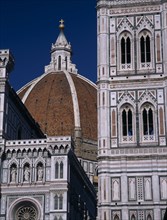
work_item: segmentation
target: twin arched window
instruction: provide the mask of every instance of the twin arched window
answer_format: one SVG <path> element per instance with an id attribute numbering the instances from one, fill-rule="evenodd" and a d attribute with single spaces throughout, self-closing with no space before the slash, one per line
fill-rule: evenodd
<path id="1" fill-rule="evenodd" d="M 63 171 L 64 165 L 62 161 L 59 163 L 60 162 L 56 162 L 55 167 L 55 179 L 60 179 L 58 178 L 63 179 Z"/>
<path id="2" fill-rule="evenodd" d="M 54 209 L 59 209 L 59 210 L 63 209 L 63 195 L 62 194 L 58 195 L 56 194 L 54 198 Z"/>

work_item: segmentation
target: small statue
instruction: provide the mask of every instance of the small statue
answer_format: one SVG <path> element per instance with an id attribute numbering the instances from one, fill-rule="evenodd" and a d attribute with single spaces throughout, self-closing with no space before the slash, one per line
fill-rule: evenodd
<path id="1" fill-rule="evenodd" d="M 42 181 L 43 177 L 43 167 L 42 166 L 38 166 L 38 170 L 37 179 L 38 181 Z"/>
<path id="2" fill-rule="evenodd" d="M 30 175 L 30 170 L 28 166 L 26 166 L 24 170 L 24 179 L 25 181 L 29 181 Z"/>
<path id="3" fill-rule="evenodd" d="M 16 182 L 16 176 L 17 174 L 16 167 L 12 167 L 11 170 L 11 182 Z"/>

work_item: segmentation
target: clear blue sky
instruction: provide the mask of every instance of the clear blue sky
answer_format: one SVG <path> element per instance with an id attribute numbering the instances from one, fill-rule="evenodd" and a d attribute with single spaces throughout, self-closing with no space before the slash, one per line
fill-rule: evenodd
<path id="1" fill-rule="evenodd" d="M 65 36 L 72 46 L 73 54 L 72 60 L 76 65 L 80 74 L 88 78 L 94 82 L 96 82 L 96 60 L 97 56 L 96 49 L 96 0 L 0 0 L 0 49 L 10 49 L 15 59 L 15 67 L 10 77 L 10 82 L 14 89 L 17 90 L 31 80 L 44 73 L 44 66 L 49 64 L 50 60 L 50 54 L 51 44 L 55 42 L 59 33 L 59 20 L 62 18 L 65 22 Z"/>

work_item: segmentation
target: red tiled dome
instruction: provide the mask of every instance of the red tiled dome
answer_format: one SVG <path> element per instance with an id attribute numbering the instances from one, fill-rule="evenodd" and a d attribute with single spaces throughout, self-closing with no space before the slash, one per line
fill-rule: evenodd
<path id="1" fill-rule="evenodd" d="M 44 133 L 49 136 L 74 135 L 74 129 L 80 125 L 82 137 L 88 139 L 93 140 L 97 140 L 97 90 L 95 84 L 94 84 L 85 78 L 77 74 L 68 73 L 68 77 L 66 73 L 62 71 L 60 72 L 55 72 L 44 74 L 38 78 L 32 81 L 19 90 L 18 94 L 34 118 L 39 124 Z"/>

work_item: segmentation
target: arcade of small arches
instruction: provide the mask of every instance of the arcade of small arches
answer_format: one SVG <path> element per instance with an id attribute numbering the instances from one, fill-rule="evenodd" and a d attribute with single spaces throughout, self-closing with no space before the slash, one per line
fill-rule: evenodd
<path id="1" fill-rule="evenodd" d="M 12 163 L 12 165 L 10 167 L 8 177 L 10 183 L 18 183 L 19 179 L 22 182 L 30 182 L 32 178 L 32 168 L 30 164 L 31 163 L 26 162 L 23 166 L 23 167 L 19 169 L 16 163 Z M 36 173 L 35 176 L 34 180 L 37 181 L 43 181 L 44 177 L 44 172 L 45 174 L 44 167 L 44 166 L 42 162 L 38 162 L 35 168 Z M 19 175 L 20 173 L 21 177 L 20 179 Z"/>
<path id="2" fill-rule="evenodd" d="M 43 148 L 35 149 L 37 148 L 19 149 L 8 149 L 7 148 L 5 157 L 8 159 L 8 163 L 6 171 L 4 169 L 4 172 L 6 172 L 7 179 L 3 181 L 13 184 L 24 183 L 28 182 L 27 183 L 39 181 L 43 182 L 46 178 L 46 159 L 51 157 L 52 156 L 50 155 L 55 156 L 59 153 L 63 153 L 67 152 L 69 146 L 67 145 L 62 146 L 64 145 L 59 146 L 55 145 L 53 146 L 51 145 L 47 148 Z M 58 179 L 63 179 L 64 177 L 64 164 L 63 160 L 58 160 L 60 161 L 55 161 L 55 164 L 53 164 L 55 172 L 55 174 L 53 178 Z M 21 163 L 17 162 L 21 160 Z"/>
<path id="3" fill-rule="evenodd" d="M 67 153 L 69 149 L 69 145 L 59 145 L 61 146 L 55 145 L 50 145 L 50 146 L 46 148 L 47 147 L 41 148 L 32 148 L 24 149 L 26 148 L 19 149 L 21 148 L 17 149 L 7 149 L 6 152 L 7 158 L 11 158 L 13 156 L 21 158 L 19 157 L 25 157 L 27 155 L 30 157 L 34 157 L 43 156 L 45 157 L 49 155 L 49 154 L 66 153 Z"/>
<path id="4" fill-rule="evenodd" d="M 63 219 L 60 215 L 60 217 L 55 216 L 54 220 L 63 220 Z"/>
<path id="5" fill-rule="evenodd" d="M 16 162 L 9 161 L 8 178 L 8 183 L 16 183 L 32 182 L 41 181 L 41 182 L 45 181 L 45 177 L 46 173 L 45 168 L 45 161 L 41 159 L 43 161 L 37 160 L 39 161 L 32 165 L 30 162 L 26 161 L 22 166 L 23 167 L 19 167 Z M 57 179 L 63 179 L 64 177 L 64 165 L 63 161 L 57 161 L 55 164 L 55 173 L 54 178 Z"/>
<path id="6" fill-rule="evenodd" d="M 120 215 L 119 214 L 115 214 L 113 218 L 113 220 L 121 220 Z M 131 214 L 130 219 L 131 220 L 137 220 L 136 212 L 135 214 Z M 153 220 L 153 218 L 151 214 L 149 213 L 148 212 L 146 219 L 147 220 Z"/>

